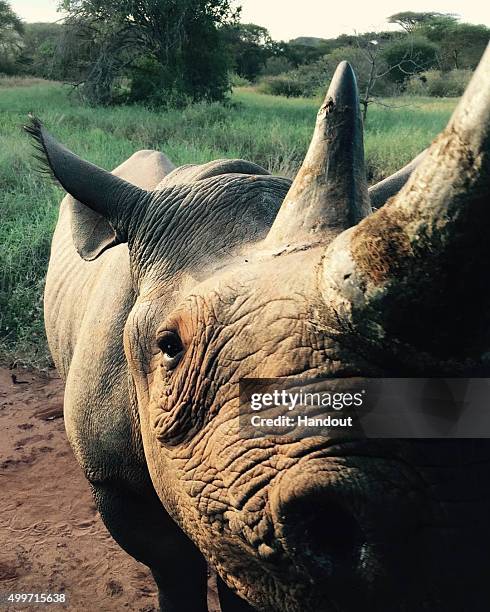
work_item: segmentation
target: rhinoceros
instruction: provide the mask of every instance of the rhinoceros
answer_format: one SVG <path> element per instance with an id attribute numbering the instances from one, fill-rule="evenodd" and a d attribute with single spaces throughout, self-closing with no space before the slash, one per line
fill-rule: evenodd
<path id="1" fill-rule="evenodd" d="M 195 612 L 207 610 L 207 566 L 217 572 L 222 609 L 304 612 L 487 610 L 490 592 L 490 443 L 483 439 L 376 439 L 349 437 L 243 437 L 237 428 L 241 379 L 320 380 L 327 388 L 341 380 L 387 377 L 485 377 L 489 371 L 490 253 L 490 54 L 488 49 L 447 127 L 418 159 L 388 180 L 368 190 L 364 161 L 363 132 L 355 74 L 346 62 L 339 65 L 320 111 L 309 150 L 294 182 L 273 175 L 248 160 L 222 160 L 177 168 L 159 151 L 139 151 L 111 173 L 81 159 L 58 143 L 34 117 L 28 127 L 53 175 L 66 191 L 54 236 L 45 292 L 45 324 L 53 360 L 66 384 L 64 409 L 68 439 L 89 483 L 104 524 L 121 547 L 150 568 L 158 586 L 162 611 Z"/>

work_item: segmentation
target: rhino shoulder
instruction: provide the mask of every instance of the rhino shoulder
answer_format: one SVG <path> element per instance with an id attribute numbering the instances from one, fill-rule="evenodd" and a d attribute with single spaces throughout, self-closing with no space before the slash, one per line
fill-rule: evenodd
<path id="1" fill-rule="evenodd" d="M 129 158 L 112 171 L 112 173 L 142 189 L 149 190 L 155 189 L 160 182 L 175 169 L 175 166 L 166 155 L 158 151 L 152 150 L 141 150 L 136 152 Z"/>

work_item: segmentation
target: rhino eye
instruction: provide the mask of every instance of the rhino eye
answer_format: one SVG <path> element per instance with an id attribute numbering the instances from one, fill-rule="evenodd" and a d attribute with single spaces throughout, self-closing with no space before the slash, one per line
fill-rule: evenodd
<path id="1" fill-rule="evenodd" d="M 167 367 L 172 368 L 178 364 L 183 353 L 183 346 L 180 338 L 175 332 L 169 331 L 165 331 L 157 338 L 157 344 L 159 349 L 162 353 L 166 362 Z"/>

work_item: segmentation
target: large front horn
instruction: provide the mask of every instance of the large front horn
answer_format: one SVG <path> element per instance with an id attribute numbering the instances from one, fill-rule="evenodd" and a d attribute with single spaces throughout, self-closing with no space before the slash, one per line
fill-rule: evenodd
<path id="1" fill-rule="evenodd" d="M 267 238 L 267 242 L 273 244 L 284 244 L 296 242 L 321 240 L 325 235 L 332 235 L 356 224 L 371 212 L 368 195 L 364 158 L 362 118 L 360 112 L 358 91 L 354 73 L 348 62 L 342 62 L 337 68 L 323 104 L 319 111 L 315 129 L 309 149 L 302 165 L 284 201 Z"/>
<path id="2" fill-rule="evenodd" d="M 490 286 L 489 277 L 490 255 L 490 45 L 447 127 L 434 141 L 423 160 L 401 191 L 382 208 L 334 241 L 330 246 L 325 260 L 324 279 L 326 304 L 332 304 L 338 318 L 346 318 L 348 324 L 376 342 L 389 342 L 391 348 L 411 345 L 432 355 L 447 358 L 464 355 L 469 358 L 485 355 L 490 364 Z"/>

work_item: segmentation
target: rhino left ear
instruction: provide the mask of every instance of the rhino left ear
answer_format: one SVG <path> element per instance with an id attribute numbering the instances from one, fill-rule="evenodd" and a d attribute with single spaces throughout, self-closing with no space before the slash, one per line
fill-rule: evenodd
<path id="1" fill-rule="evenodd" d="M 148 192 L 80 158 L 58 143 L 44 128 L 38 119 L 31 117 L 31 123 L 24 128 L 35 140 L 41 155 L 39 159 L 62 186 L 74 199 L 72 206 L 72 230 L 75 247 L 82 258 L 88 260 L 95 259 L 108 248 L 127 241 L 131 216 L 141 207 L 148 196 Z"/>
<path id="2" fill-rule="evenodd" d="M 99 214 L 77 200 L 71 198 L 71 221 L 72 237 L 74 245 L 77 251 L 82 258 L 87 261 L 91 261 L 97 258 L 106 250 L 123 242 L 109 221 Z"/>

